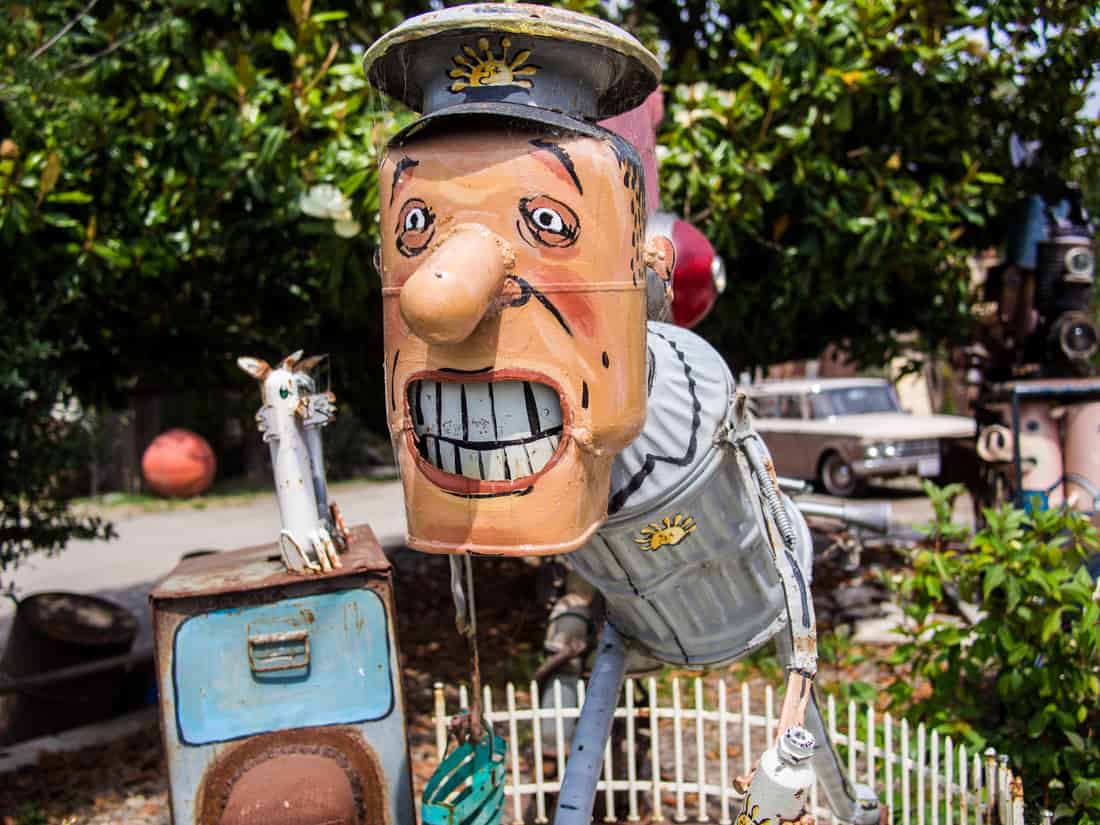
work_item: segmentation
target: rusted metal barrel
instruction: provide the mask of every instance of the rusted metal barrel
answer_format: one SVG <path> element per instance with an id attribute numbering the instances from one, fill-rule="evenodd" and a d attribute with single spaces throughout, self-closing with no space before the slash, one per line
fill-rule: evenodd
<path id="1" fill-rule="evenodd" d="M 19 603 L 0 664 L 0 673 L 12 679 L 39 674 L 124 654 L 130 650 L 137 632 L 137 620 L 130 611 L 105 599 L 88 595 L 49 591 L 31 596 Z M 0 700 L 0 745 L 6 745 L 106 718 L 124 709 L 123 704 L 128 693 L 125 668 L 115 669 L 63 682 L 21 690 Z"/>

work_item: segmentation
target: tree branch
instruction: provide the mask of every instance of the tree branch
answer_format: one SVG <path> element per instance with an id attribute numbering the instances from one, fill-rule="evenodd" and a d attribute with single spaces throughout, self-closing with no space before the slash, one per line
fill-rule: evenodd
<path id="1" fill-rule="evenodd" d="M 85 7 L 72 19 L 65 25 L 54 35 L 30 55 L 31 60 L 38 58 L 54 45 L 72 29 L 81 18 L 88 14 L 99 0 L 89 0 Z"/>

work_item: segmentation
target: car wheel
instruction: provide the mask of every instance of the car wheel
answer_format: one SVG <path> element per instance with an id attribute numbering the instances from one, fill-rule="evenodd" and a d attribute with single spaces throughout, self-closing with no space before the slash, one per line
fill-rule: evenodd
<path id="1" fill-rule="evenodd" d="M 819 474 L 819 480 L 824 490 L 833 496 L 846 497 L 855 494 L 861 487 L 861 483 L 855 474 L 851 466 L 839 453 L 829 452 L 822 462 Z"/>

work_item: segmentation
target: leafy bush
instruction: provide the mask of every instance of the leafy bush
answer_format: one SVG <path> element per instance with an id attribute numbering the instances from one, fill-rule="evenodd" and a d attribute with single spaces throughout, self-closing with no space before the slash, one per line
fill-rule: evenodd
<path id="1" fill-rule="evenodd" d="M 1100 823 L 1100 608 L 1098 591 L 1083 563 L 1098 550 L 1098 534 L 1086 517 L 1073 511 L 1053 510 L 1031 514 L 1006 506 L 999 510 L 986 510 L 987 526 L 961 543 L 944 537 L 957 535 L 950 523 L 950 508 L 938 508 L 930 545 L 915 550 L 912 575 L 900 584 L 905 610 L 914 623 L 907 631 L 908 641 L 895 651 L 893 662 L 911 664 L 914 678 L 891 686 L 893 705 L 978 749 L 990 746 L 1009 756 L 1024 780 L 1026 797 L 1055 809 L 1056 816 L 1077 823 Z M 973 626 L 944 616 L 958 599 L 976 605 L 980 612 Z M 942 503 L 959 490 L 932 491 Z"/>

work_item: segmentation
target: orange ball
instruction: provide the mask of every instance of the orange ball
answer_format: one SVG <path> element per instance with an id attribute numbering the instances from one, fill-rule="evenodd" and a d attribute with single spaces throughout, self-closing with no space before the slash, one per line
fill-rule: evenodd
<path id="1" fill-rule="evenodd" d="M 208 489 L 212 483 L 216 472 L 216 458 L 209 444 L 203 437 L 185 429 L 171 429 L 155 438 L 146 449 L 142 458 L 142 471 L 147 486 L 163 496 L 188 497 L 199 495 Z"/>

